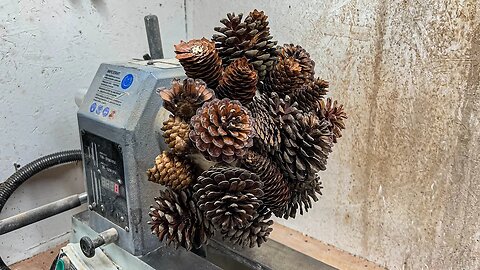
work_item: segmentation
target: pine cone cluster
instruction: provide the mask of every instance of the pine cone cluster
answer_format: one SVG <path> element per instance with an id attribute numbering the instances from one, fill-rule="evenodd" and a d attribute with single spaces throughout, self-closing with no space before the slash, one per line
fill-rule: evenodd
<path id="1" fill-rule="evenodd" d="M 299 45 L 285 44 L 283 47 L 279 48 L 278 61 L 269 75 L 265 83 L 266 89 L 271 92 L 276 92 L 282 96 L 292 94 L 303 86 L 311 83 L 314 79 L 314 62 L 310 57 L 309 53 Z"/>
<path id="2" fill-rule="evenodd" d="M 189 146 L 189 139 L 190 125 L 178 116 L 174 116 L 170 115 L 168 119 L 163 123 L 161 130 L 164 131 L 163 135 L 165 142 L 170 148 L 174 153 L 178 154 L 187 153 Z"/>
<path id="3" fill-rule="evenodd" d="M 257 74 L 252 65 L 248 63 L 247 59 L 244 57 L 238 59 L 233 62 L 226 68 L 223 76 L 220 81 L 219 85 L 215 91 L 217 98 L 221 99 L 223 98 L 227 98 L 240 101 L 244 106 L 251 102 L 256 93 L 257 89 L 257 83 L 258 81 Z"/>
<path id="4" fill-rule="evenodd" d="M 192 129 L 190 133 L 190 138 L 195 146 L 204 156 L 207 160 L 230 163 L 243 156 L 248 149 L 253 145 L 253 135 L 254 137 L 253 120 L 249 111 L 237 101 L 226 99 L 220 100 L 216 99 L 206 103 L 198 110 L 196 115 L 192 117 L 191 121 Z"/>
<path id="5" fill-rule="evenodd" d="M 193 182 L 195 178 L 193 172 L 193 167 L 188 159 L 182 158 L 171 153 L 165 152 L 157 156 L 155 160 L 155 165 L 147 171 L 148 180 L 152 182 L 161 184 L 172 188 L 177 190 L 186 188 Z"/>
<path id="6" fill-rule="evenodd" d="M 315 64 L 306 50 L 298 45 L 288 44 L 275 48 L 276 43 L 270 34 L 268 18 L 263 11 L 254 10 L 244 18 L 242 14 L 229 13 L 221 22 L 224 26 L 213 28 L 217 32 L 210 41 L 206 39 L 197 39 L 175 45 L 175 53 L 188 78 L 182 81 L 174 80 L 170 89 L 162 89 L 159 93 L 164 102 L 163 106 L 173 114 L 163 123 L 163 136 L 170 151 L 161 153 L 155 160 L 155 166 L 148 170 L 148 179 L 167 187 L 155 200 L 157 206 L 150 209 L 152 231 L 160 240 L 190 249 L 203 245 L 214 232 L 220 233 L 224 239 L 241 246 L 250 247 L 259 246 L 266 241 L 272 229 L 271 214 L 287 219 L 302 215 L 310 209 L 321 193 L 322 185 L 317 173 L 326 169 L 327 158 L 345 126 L 346 113 L 343 106 L 330 98 L 324 99 L 328 92 L 328 82 L 315 77 Z"/>
<path id="7" fill-rule="evenodd" d="M 166 240 L 168 244 L 173 244 L 177 249 L 180 245 L 189 250 L 193 248 L 198 248 L 207 243 L 208 239 L 213 235 L 213 229 L 208 221 L 206 221 L 192 199 L 192 195 L 187 191 L 175 191 L 168 189 L 160 192 L 159 196 L 155 198 L 156 206 L 151 206 L 149 214 L 152 219 L 147 223 L 151 225 L 152 234 L 156 235 L 161 241 Z"/>
<path id="8" fill-rule="evenodd" d="M 253 10 L 242 22 L 243 14 L 228 13 L 227 17 L 219 21 L 225 26 L 221 27 L 215 27 L 214 30 L 220 34 L 213 35 L 212 39 L 217 44 L 215 44 L 224 65 L 228 65 L 235 60 L 245 56 L 254 67 L 258 74 L 259 80 L 263 81 L 267 74 L 273 67 L 276 60 L 276 51 L 275 46 L 277 42 L 272 40 L 270 33 L 268 18 L 263 11 Z"/>
<path id="9" fill-rule="evenodd" d="M 214 43 L 204 38 L 200 39 L 196 39 L 186 42 L 182 42 L 175 46 L 176 57 L 184 67 L 186 75 L 191 78 L 200 79 L 207 83 L 209 88 L 215 89 L 217 86 L 222 73 L 222 61 L 218 54 Z"/>
<path id="10" fill-rule="evenodd" d="M 202 104 L 215 98 L 214 90 L 207 88 L 207 85 L 201 80 L 188 78 L 183 81 L 183 85 L 177 78 L 172 81 L 172 87 L 169 89 L 162 89 L 159 93 L 164 102 L 164 107 L 174 115 L 182 118 L 187 121 L 195 114 L 197 109 L 202 106 Z"/>
<path id="11" fill-rule="evenodd" d="M 226 231 L 236 228 L 243 228 L 248 227 L 253 220 L 257 210 L 261 204 L 260 199 L 263 195 L 261 183 L 257 175 L 246 170 L 238 168 L 226 167 L 213 167 L 203 173 L 197 178 L 197 183 L 194 187 L 196 200 L 199 207 L 203 212 L 206 219 L 212 223 L 217 228 Z"/>

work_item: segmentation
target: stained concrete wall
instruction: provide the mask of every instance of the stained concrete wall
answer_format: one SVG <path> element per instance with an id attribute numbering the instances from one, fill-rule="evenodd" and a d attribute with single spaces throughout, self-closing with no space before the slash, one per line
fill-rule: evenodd
<path id="1" fill-rule="evenodd" d="M 309 213 L 294 220 L 277 221 L 330 244 L 393 269 L 480 269 L 480 178 L 479 111 L 479 59 L 480 47 L 479 4 L 475 1 L 385 1 L 337 0 L 293 1 L 226 1 L 190 0 L 187 5 L 188 37 L 211 37 L 213 27 L 228 12 L 247 12 L 254 8 L 264 9 L 270 17 L 272 33 L 281 43 L 290 42 L 301 44 L 310 52 L 316 63 L 317 75 L 331 82 L 331 96 L 345 104 L 348 114 L 347 129 L 330 158 L 327 171 L 323 172 L 324 195 Z"/>
<path id="2" fill-rule="evenodd" d="M 148 13 L 159 14 L 165 48 L 172 48 L 173 44 L 185 38 L 185 16 L 183 0 L 167 1 L 88 0 L 51 0 L 47 1 L 29 0 L 0 0 L 0 182 L 15 171 L 14 163 L 23 165 L 40 156 L 64 149 L 75 149 L 80 147 L 77 126 L 74 96 L 78 89 L 88 87 L 101 62 L 129 60 L 133 57 L 139 58 L 148 51 L 143 20 Z M 80 163 L 43 172 L 16 191 L 1 214 L 0 219 L 5 217 L 84 190 Z M 0 254 L 8 264 L 28 257 L 68 239 L 72 211 L 0 237 Z M 165 49 L 165 56 L 173 57 L 173 51 Z"/>

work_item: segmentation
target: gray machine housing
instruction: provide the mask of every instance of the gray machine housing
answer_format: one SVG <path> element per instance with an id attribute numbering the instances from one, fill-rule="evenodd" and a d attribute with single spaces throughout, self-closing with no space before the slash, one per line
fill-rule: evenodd
<path id="1" fill-rule="evenodd" d="M 147 224 L 149 207 L 153 202 L 153 198 L 158 195 L 159 186 L 146 180 L 146 170 L 152 166 L 155 156 L 166 147 L 163 140 L 159 140 L 156 123 L 168 115 L 156 90 L 163 87 L 169 87 L 173 78 L 184 78 L 184 71 L 176 60 L 162 59 L 153 61 L 132 61 L 125 63 L 104 64 L 100 66 L 77 114 L 83 153 L 84 170 L 89 209 L 89 226 L 98 233 L 113 227 L 118 230 L 119 238 L 117 245 L 136 256 L 145 254 L 160 246 L 158 239 L 151 235 Z"/>

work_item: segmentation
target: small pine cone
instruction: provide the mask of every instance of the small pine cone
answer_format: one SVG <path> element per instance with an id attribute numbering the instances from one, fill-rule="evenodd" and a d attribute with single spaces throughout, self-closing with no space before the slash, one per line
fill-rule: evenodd
<path id="1" fill-rule="evenodd" d="M 282 215 L 285 207 L 290 200 L 291 195 L 289 186 L 281 171 L 274 162 L 270 160 L 270 158 L 261 155 L 252 151 L 249 151 L 242 161 L 242 166 L 252 172 L 259 176 L 259 178 L 263 183 L 263 189 L 264 195 L 262 199 L 263 204 L 275 213 L 275 215 Z"/>
<path id="2" fill-rule="evenodd" d="M 164 101 L 164 107 L 176 116 L 178 116 L 187 121 L 195 114 L 197 109 L 202 106 L 202 104 L 215 98 L 214 90 L 208 88 L 202 80 L 196 80 L 188 78 L 183 81 L 182 85 L 179 80 L 175 78 L 172 82 L 172 88 L 168 89 L 164 89 L 159 92 L 160 95 Z"/>
<path id="3" fill-rule="evenodd" d="M 216 100 L 206 103 L 198 110 L 196 115 L 192 117 L 191 122 L 192 129 L 190 133 L 190 139 L 196 147 L 204 156 L 208 160 L 218 162 L 225 162 L 230 163 L 243 156 L 245 153 L 253 144 L 254 131 L 253 126 L 253 119 L 250 114 L 249 110 L 244 107 L 237 101 L 226 99 Z"/>
<path id="4" fill-rule="evenodd" d="M 164 152 L 157 156 L 155 160 L 155 165 L 151 168 L 147 170 L 148 180 L 152 182 L 161 184 L 172 188 L 173 189 L 178 190 L 183 189 L 189 186 L 195 178 L 194 173 L 193 167 L 187 159 L 179 157 L 171 153 Z"/>
<path id="5" fill-rule="evenodd" d="M 179 154 L 186 153 L 189 147 L 189 139 L 190 125 L 183 120 L 179 117 L 170 115 L 168 119 L 164 122 L 162 127 L 162 131 L 164 131 L 163 136 L 167 144 L 174 153 Z"/>
<path id="6" fill-rule="evenodd" d="M 322 187 L 322 183 L 320 181 L 320 177 L 316 174 L 311 174 L 306 181 L 300 182 L 296 182 L 289 184 L 292 191 L 292 195 L 290 200 L 285 209 L 283 216 L 284 220 L 290 217 L 295 218 L 298 211 L 302 215 L 309 210 L 312 206 L 312 199 L 314 202 L 318 201 L 317 194 L 322 195 L 321 191 Z M 281 215 L 275 215 L 278 217 L 282 217 Z"/>
<path id="7" fill-rule="evenodd" d="M 164 191 L 160 191 L 160 196 L 155 198 L 156 206 L 151 206 L 149 214 L 152 219 L 147 223 L 151 225 L 152 234 L 156 235 L 160 241 L 167 241 L 167 244 L 174 244 L 175 248 L 182 246 L 188 250 L 201 247 L 203 245 L 207 244 L 208 240 L 213 234 L 213 228 L 209 222 L 204 219 L 200 211 L 196 206 L 191 197 L 191 193 L 187 191 L 175 191 L 168 189 Z"/>
<path id="8" fill-rule="evenodd" d="M 308 112 L 315 111 L 318 107 L 319 101 L 323 99 L 326 94 L 327 94 L 329 85 L 327 81 L 322 80 L 318 77 L 315 81 L 309 84 L 302 87 L 294 93 L 290 95 L 292 100 L 298 103 L 298 108 L 304 112 Z"/>
<path id="9" fill-rule="evenodd" d="M 343 105 L 337 105 L 337 101 L 332 102 L 332 98 L 327 98 L 326 104 L 322 99 L 320 102 L 320 109 L 321 115 L 327 119 L 331 124 L 330 128 L 333 133 L 333 142 L 337 144 L 337 138 L 342 137 L 341 130 L 345 128 L 344 120 L 348 118 L 344 110 Z"/>
<path id="10" fill-rule="evenodd" d="M 224 66 L 228 65 L 236 59 L 245 56 L 254 67 L 258 74 L 259 80 L 263 81 L 266 75 L 273 67 L 276 60 L 276 49 L 274 48 L 277 42 L 271 40 L 270 30 L 268 26 L 268 18 L 263 11 L 253 10 L 242 23 L 243 14 L 238 14 L 237 16 L 233 13 L 228 13 L 227 17 L 220 21 L 225 27 L 215 27 L 214 30 L 220 34 L 213 34 L 212 40 L 214 41 Z"/>
<path id="11" fill-rule="evenodd" d="M 268 237 L 273 229 L 270 225 L 273 225 L 273 220 L 269 220 L 271 217 L 271 211 L 267 207 L 261 206 L 255 215 L 253 220 L 249 226 L 245 228 L 234 228 L 230 230 L 222 230 L 223 239 L 227 239 L 231 242 L 240 246 L 252 248 L 256 246 L 260 247 L 262 244 L 268 240 Z"/>
<path id="12" fill-rule="evenodd" d="M 267 78 L 265 82 L 265 89 L 271 92 L 277 92 L 281 97 L 292 94 L 303 86 L 309 84 L 314 81 L 314 62 L 310 57 L 309 53 L 299 45 L 296 46 L 292 44 L 286 44 L 280 48 L 280 52 L 278 55 L 278 60 L 272 71 Z"/>
<path id="13" fill-rule="evenodd" d="M 223 70 L 221 57 L 220 58 L 213 42 L 203 38 L 201 39 L 196 39 L 185 42 L 181 41 L 181 43 L 174 46 L 175 48 L 176 57 L 184 68 L 185 72 L 188 77 L 205 81 L 209 88 L 215 89 L 217 86 Z"/>
<path id="14" fill-rule="evenodd" d="M 195 191 L 194 196 L 198 206 L 203 213 L 205 218 L 213 224 L 216 228 L 228 231 L 233 228 L 243 228 L 249 225 L 255 217 L 256 212 L 261 204 L 260 196 L 263 196 L 262 185 L 257 175 L 241 168 L 229 167 L 213 167 L 202 173 L 197 180 L 197 184 L 193 186 Z"/>
<path id="15" fill-rule="evenodd" d="M 217 98 L 227 98 L 240 101 L 244 106 L 251 102 L 256 93 L 257 88 L 256 86 L 258 81 L 256 72 L 251 64 L 248 64 L 247 58 L 243 57 L 238 59 L 233 62 L 226 68 L 222 78 L 221 77 L 219 85 L 215 91 Z"/>

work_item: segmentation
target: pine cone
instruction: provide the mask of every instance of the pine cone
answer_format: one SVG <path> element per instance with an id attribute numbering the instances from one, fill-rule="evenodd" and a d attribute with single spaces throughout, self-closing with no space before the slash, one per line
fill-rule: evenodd
<path id="1" fill-rule="evenodd" d="M 309 53 L 304 50 L 300 45 L 286 44 L 283 47 L 279 48 L 280 52 L 278 55 L 278 61 L 270 73 L 265 82 L 265 89 L 271 92 L 277 92 L 281 97 L 292 94 L 303 86 L 312 83 L 314 80 L 314 62 L 310 57 Z"/>
<path id="2" fill-rule="evenodd" d="M 215 91 L 217 98 L 227 98 L 240 101 L 244 105 L 245 105 L 251 102 L 256 93 L 257 88 L 256 87 L 258 81 L 257 74 L 252 65 L 247 63 L 247 58 L 243 57 L 238 59 L 233 62 L 226 68 L 222 78 L 221 79 L 219 85 Z"/>
<path id="3" fill-rule="evenodd" d="M 178 190 L 183 189 L 189 186 L 195 178 L 193 172 L 193 168 L 190 163 L 186 158 L 181 158 L 171 153 L 164 152 L 157 156 L 155 160 L 155 165 L 151 168 L 147 170 L 148 180 L 157 183 L 167 186 L 172 187 L 172 189 Z"/>
<path id="4" fill-rule="evenodd" d="M 204 220 L 202 215 L 192 199 L 189 191 L 175 191 L 168 189 L 164 191 L 160 191 L 160 196 L 155 198 L 156 206 L 151 206 L 149 214 L 152 219 L 147 223 L 151 225 L 152 234 L 155 234 L 161 241 L 166 240 L 168 244 L 174 244 L 175 248 L 181 245 L 188 250 L 194 248 L 198 248 L 207 243 L 209 238 L 213 235 L 213 228 L 208 221 Z"/>
<path id="5" fill-rule="evenodd" d="M 291 196 L 289 187 L 287 182 L 279 168 L 267 157 L 251 151 L 249 151 L 242 160 L 243 167 L 256 174 L 263 183 L 263 189 L 264 195 L 262 199 L 263 204 L 271 210 L 277 215 L 282 215 L 287 203 L 289 202 Z"/>
<path id="6" fill-rule="evenodd" d="M 163 136 L 165 139 L 165 141 L 173 152 L 177 154 L 181 154 L 187 152 L 189 145 L 189 141 L 190 143 L 189 137 L 190 127 L 188 123 L 187 123 L 179 117 L 170 115 L 168 119 L 164 122 L 162 127 L 162 131 L 164 131 Z"/>
<path id="7" fill-rule="evenodd" d="M 205 81 L 209 88 L 215 89 L 217 86 L 222 73 L 222 61 L 217 52 L 214 42 L 208 40 L 204 38 L 200 39 L 196 39 L 185 42 L 181 41 L 181 43 L 174 46 L 175 48 L 176 57 L 184 68 L 185 72 L 188 77 Z"/>
<path id="8" fill-rule="evenodd" d="M 245 228 L 236 228 L 229 230 L 222 230 L 223 239 L 227 239 L 233 243 L 240 246 L 253 248 L 256 244 L 259 248 L 262 243 L 266 242 L 270 233 L 273 229 L 271 226 L 274 222 L 271 220 L 267 220 L 271 218 L 271 212 L 267 207 L 261 206 L 255 215 L 253 220 L 249 226 Z"/>
<path id="9" fill-rule="evenodd" d="M 268 97 L 263 94 L 258 97 L 254 97 L 254 101 L 247 105 L 247 108 L 249 108 L 254 119 L 254 129 L 257 136 L 254 137 L 254 147 L 257 151 L 271 153 L 279 149 L 279 145 L 281 142 L 281 137 L 279 129 L 275 120 L 276 114 L 270 111 L 270 105 Z"/>
<path id="10" fill-rule="evenodd" d="M 237 101 L 232 101 L 228 99 L 216 100 L 204 104 L 191 119 L 191 125 L 193 128 L 190 134 L 190 139 L 207 160 L 219 162 L 225 162 L 230 163 L 243 156 L 248 149 L 253 145 L 253 137 L 254 135 L 253 122 L 250 112 Z"/>
<path id="11" fill-rule="evenodd" d="M 290 96 L 292 100 L 298 103 L 298 108 L 304 112 L 309 112 L 317 110 L 319 105 L 319 101 L 323 99 L 326 94 L 327 94 L 329 85 L 327 81 L 322 80 L 318 78 L 313 82 L 300 88 L 299 90 L 292 94 Z"/>
<path id="12" fill-rule="evenodd" d="M 213 29 L 221 34 L 214 34 L 211 40 L 215 41 L 217 49 L 222 60 L 223 65 L 228 65 L 236 59 L 245 56 L 258 73 L 259 80 L 262 82 L 266 75 L 273 67 L 276 57 L 276 51 L 274 47 L 278 42 L 271 40 L 273 36 L 270 36 L 270 30 L 268 26 L 268 18 L 263 11 L 253 10 L 242 23 L 243 14 L 238 14 L 237 16 L 233 13 L 228 13 L 227 17 L 220 21 L 225 27 L 216 27 Z"/>
<path id="13" fill-rule="evenodd" d="M 330 129 L 333 133 L 333 142 L 337 144 L 337 138 L 342 137 L 341 130 L 345 128 L 344 119 L 348 118 L 344 110 L 343 105 L 337 105 L 337 101 L 332 102 L 332 98 L 328 98 L 326 104 L 322 99 L 320 102 L 320 109 L 321 113 L 331 124 Z"/>
<path id="14" fill-rule="evenodd" d="M 206 84 L 201 80 L 196 80 L 189 78 L 186 78 L 181 85 L 180 80 L 176 79 L 172 80 L 172 89 L 164 89 L 159 92 L 160 95 L 164 101 L 164 107 L 169 111 L 187 121 L 193 116 L 198 108 L 202 106 L 202 104 L 215 98 L 215 95 L 212 89 L 207 88 Z"/>
<path id="15" fill-rule="evenodd" d="M 233 167 L 213 167 L 202 173 L 197 180 L 197 184 L 193 186 L 195 191 L 194 195 L 198 206 L 203 213 L 206 219 L 211 222 L 216 228 L 228 231 L 233 228 L 243 228 L 252 222 L 255 217 L 256 211 L 261 204 L 260 196 L 263 196 L 262 185 L 257 175 L 246 170 Z"/>
<path id="16" fill-rule="evenodd" d="M 314 202 L 318 201 L 317 194 L 322 195 L 321 190 L 322 188 L 319 176 L 316 174 L 309 175 L 307 181 L 291 183 L 290 187 L 292 191 L 292 195 L 290 200 L 286 207 L 285 212 L 284 210 L 283 218 L 287 219 L 290 217 L 295 218 L 297 211 L 299 211 L 301 216 L 302 215 L 309 210 L 308 209 L 312 208 L 312 199 Z M 281 217 L 281 215 L 276 214 L 277 217 Z"/>

